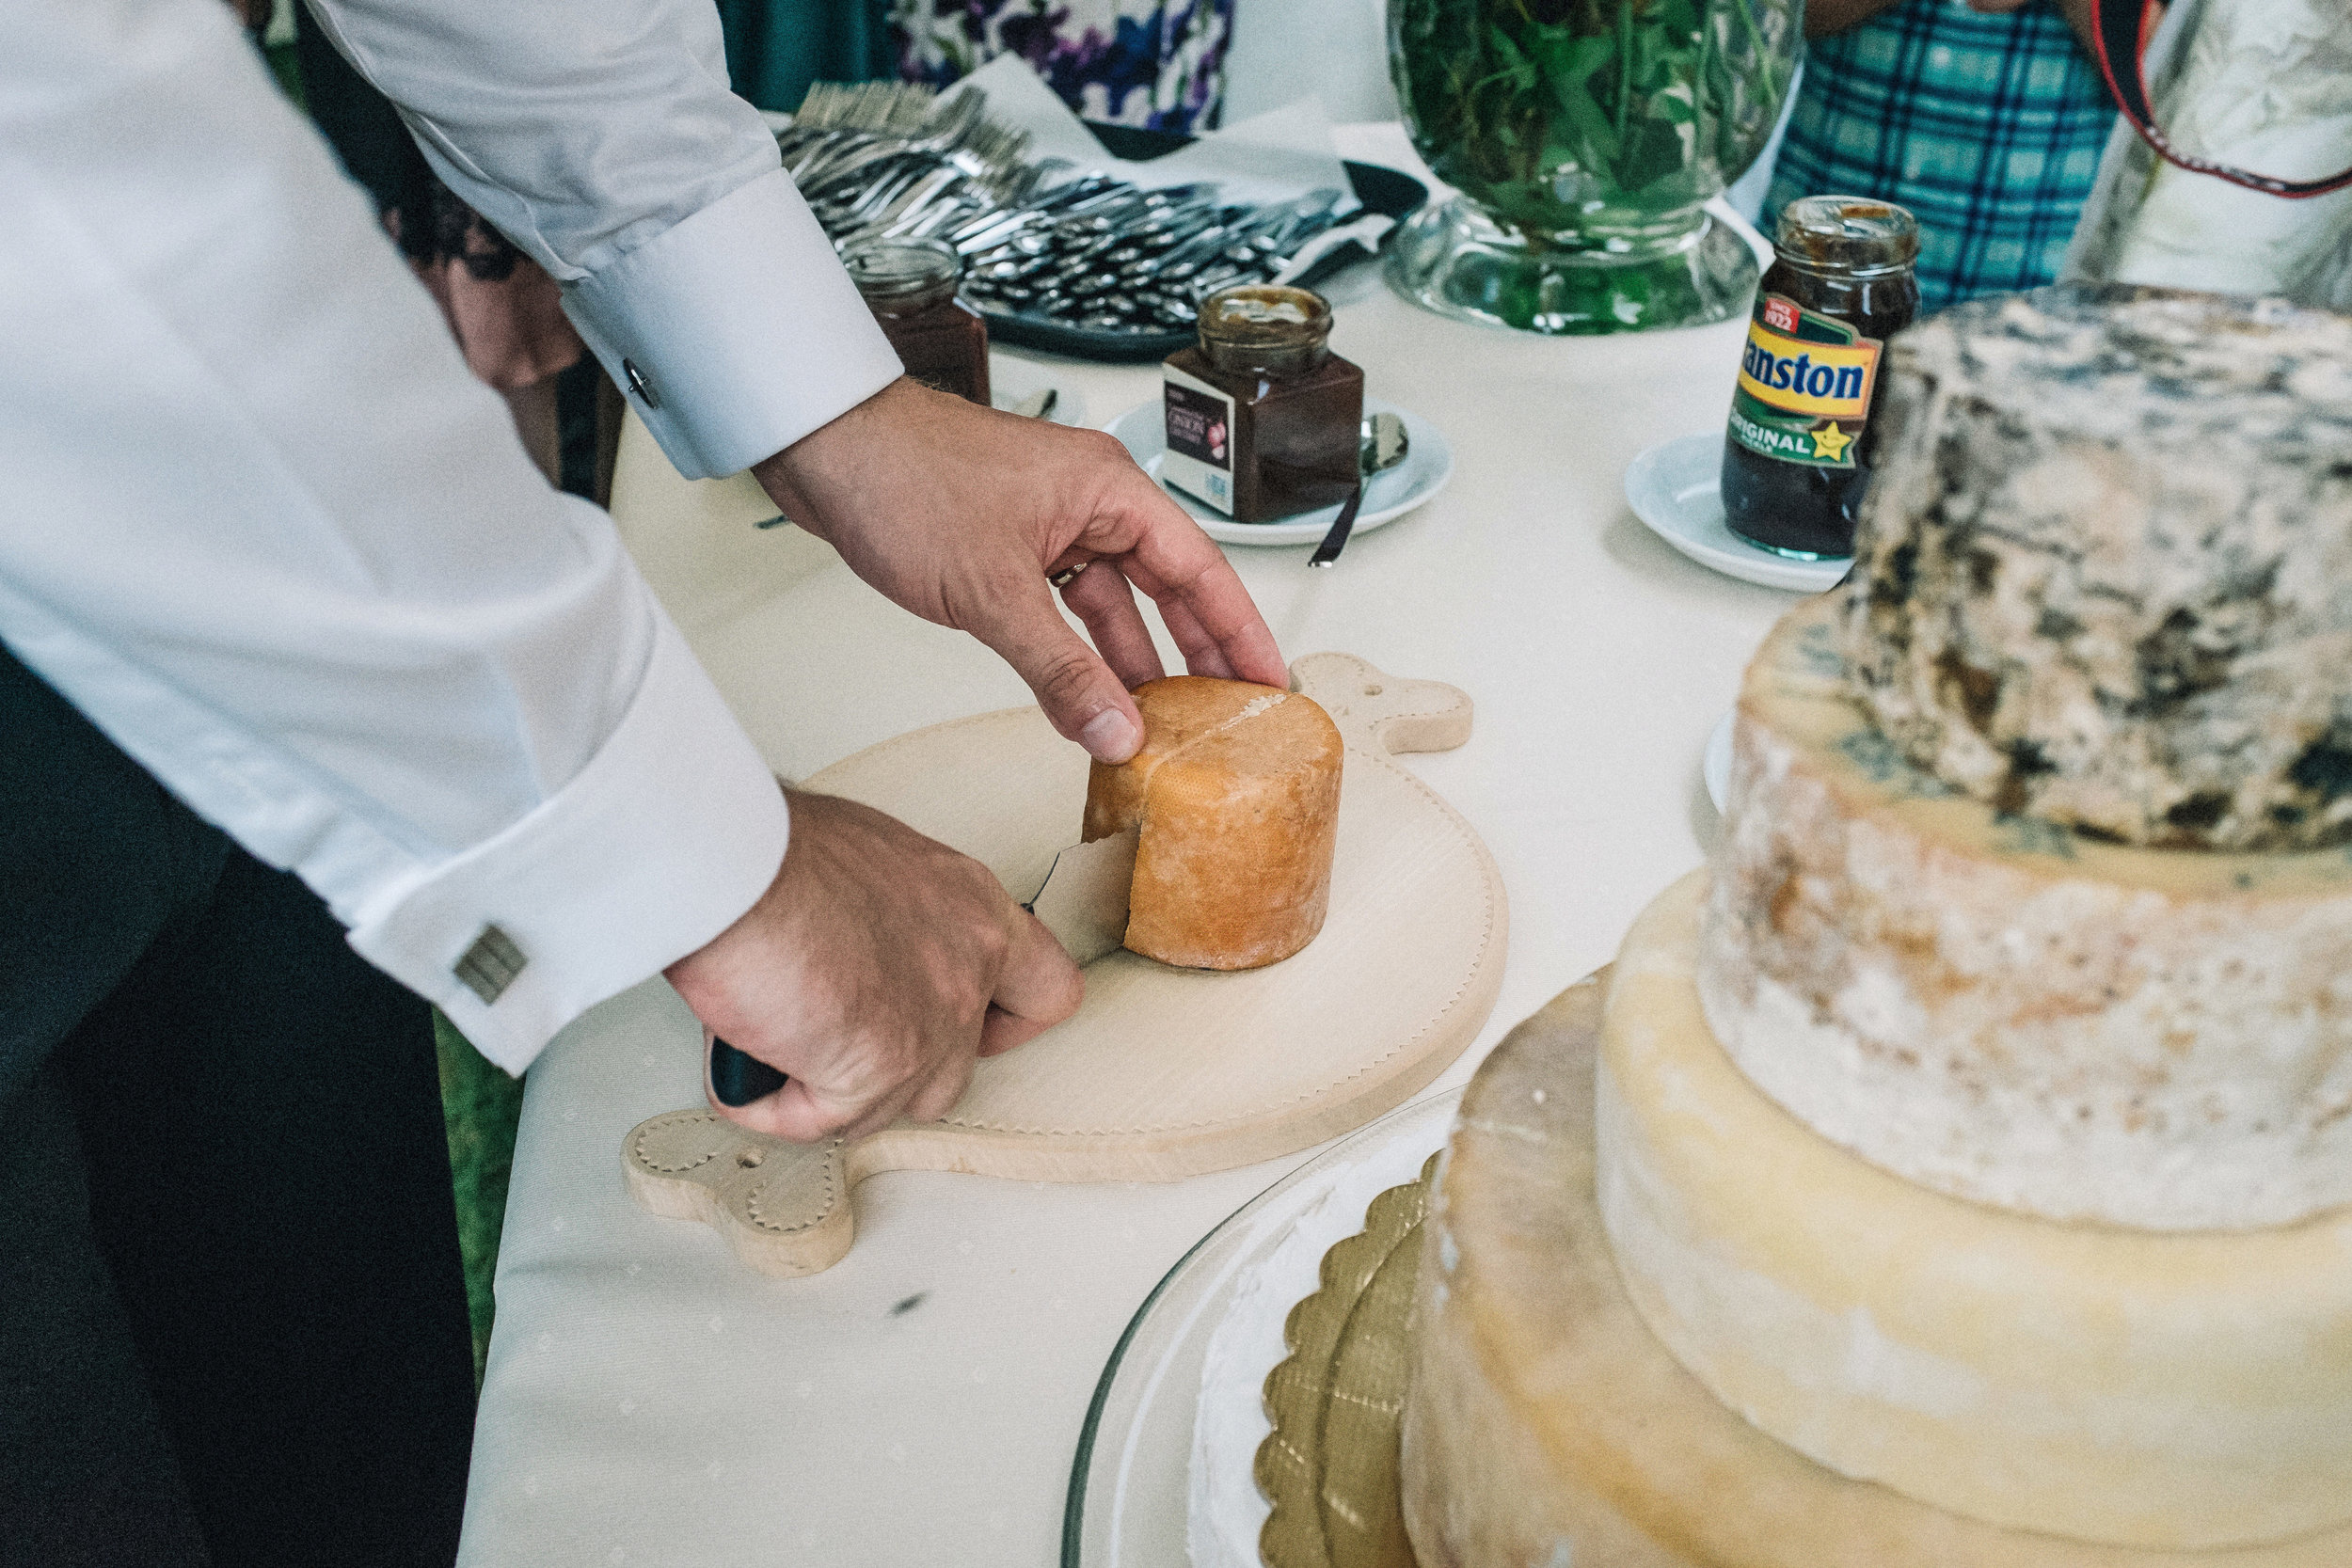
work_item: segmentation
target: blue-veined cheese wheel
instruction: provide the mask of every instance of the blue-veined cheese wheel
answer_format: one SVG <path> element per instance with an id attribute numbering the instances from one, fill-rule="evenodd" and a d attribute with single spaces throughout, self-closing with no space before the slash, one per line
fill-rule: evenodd
<path id="1" fill-rule="evenodd" d="M 2132 843 L 2189 847 L 2296 849 L 2352 841 L 2352 319 L 2268 300 L 2126 288 L 2061 287 L 1970 302 L 1926 320 L 1891 340 L 1872 425 L 1879 440 L 1848 586 L 1845 650 L 1862 699 L 1899 751 L 1948 784 L 2000 808 Z"/>
<path id="2" fill-rule="evenodd" d="M 1697 979 L 1715 1034 L 1761 1090 L 1823 1135 L 1899 1176 L 1962 1197 L 2045 1215 L 2168 1230 L 2283 1224 L 2352 1199 L 2352 856 L 2341 849 L 2260 855 L 2102 845 L 1953 792 L 1903 759 L 1851 698 L 1838 658 L 1835 603 L 1825 597 L 1787 616 L 1749 667 L 1735 731 L 1733 776 Z"/>

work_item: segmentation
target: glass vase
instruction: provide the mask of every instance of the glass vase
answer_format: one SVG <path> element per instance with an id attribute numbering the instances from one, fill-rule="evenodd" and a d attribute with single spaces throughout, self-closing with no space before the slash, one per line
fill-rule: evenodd
<path id="1" fill-rule="evenodd" d="M 1448 316 L 1540 333 L 1576 336 L 1717 322 L 1745 309 L 1759 271 L 1749 245 L 1704 206 L 1749 166 L 1766 143 L 1790 85 L 1801 46 L 1802 0 L 1388 0 L 1391 66 L 1407 130 L 1432 170 L 1460 194 L 1419 212 L 1388 245 L 1387 277 L 1405 296 Z"/>

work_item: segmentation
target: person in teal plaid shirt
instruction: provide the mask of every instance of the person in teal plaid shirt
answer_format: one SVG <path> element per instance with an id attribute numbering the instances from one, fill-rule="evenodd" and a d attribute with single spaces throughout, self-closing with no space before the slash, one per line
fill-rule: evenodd
<path id="1" fill-rule="evenodd" d="M 1807 65 L 1765 204 L 1763 230 L 1771 233 L 1785 202 L 1810 194 L 1850 194 L 1896 202 L 1915 213 L 1922 237 L 1917 270 L 1924 311 L 1979 295 L 2031 288 L 2055 279 L 2117 115 L 2096 63 L 2075 30 L 2088 25 L 2088 3 L 2032 0 L 1807 0 Z"/>

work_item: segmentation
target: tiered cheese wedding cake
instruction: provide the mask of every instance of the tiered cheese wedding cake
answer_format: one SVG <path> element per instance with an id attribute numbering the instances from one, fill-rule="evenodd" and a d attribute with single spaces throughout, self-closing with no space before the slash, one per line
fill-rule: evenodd
<path id="1" fill-rule="evenodd" d="M 1903 334 L 1889 350 L 1880 466 L 1849 583 L 1783 620 L 1745 677 L 1722 852 L 1638 918 L 1602 994 L 1565 997 L 1501 1050 L 1470 1094 L 1428 1231 L 1405 1459 L 1406 1516 L 1424 1568 L 2090 1568 L 2352 1564 L 2352 322 L 2273 305 L 2142 292 L 2056 290 L 1954 309 Z"/>

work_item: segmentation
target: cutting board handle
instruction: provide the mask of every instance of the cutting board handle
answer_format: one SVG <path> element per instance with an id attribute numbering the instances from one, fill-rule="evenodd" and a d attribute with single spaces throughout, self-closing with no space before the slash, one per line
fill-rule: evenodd
<path id="1" fill-rule="evenodd" d="M 1467 692 L 1443 682 L 1400 678 L 1389 675 L 1362 658 L 1343 653 L 1326 652 L 1302 657 L 1291 664 L 1292 689 L 1311 698 L 1330 715 L 1348 742 L 1381 755 L 1453 750 L 1469 740 L 1475 706 Z"/>

